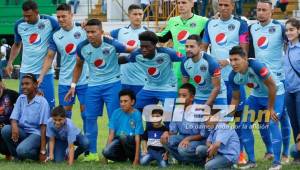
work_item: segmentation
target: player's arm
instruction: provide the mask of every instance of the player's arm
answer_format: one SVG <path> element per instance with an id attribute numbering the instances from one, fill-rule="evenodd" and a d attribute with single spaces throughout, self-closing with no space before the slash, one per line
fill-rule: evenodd
<path id="1" fill-rule="evenodd" d="M 40 126 L 41 140 L 40 150 L 40 154 L 39 158 L 41 162 L 45 161 L 47 155 L 46 154 L 46 141 L 47 143 L 46 138 L 46 126 L 45 124 L 41 124 Z"/>
<path id="2" fill-rule="evenodd" d="M 184 64 L 186 60 L 181 62 L 181 67 L 180 67 L 182 75 L 182 84 L 188 83 L 190 78 L 189 75 L 184 66 Z"/>
<path id="3" fill-rule="evenodd" d="M 160 33 L 156 33 L 156 34 L 158 38 L 159 42 L 164 43 L 170 40 L 171 38 L 172 40 L 172 33 L 171 33 L 169 24 L 170 20 L 167 24 L 167 25 Z"/>
<path id="4" fill-rule="evenodd" d="M 140 135 L 135 135 L 135 145 L 136 143 L 135 148 L 135 157 L 134 158 L 133 165 L 138 165 L 139 164 L 139 160 L 140 148 Z"/>
<path id="5" fill-rule="evenodd" d="M 18 55 L 22 46 L 22 43 L 20 42 L 15 42 L 12 46 L 10 55 L 9 60 L 7 64 L 6 70 L 8 75 L 11 75 L 13 69 L 13 65 L 12 65 L 14 61 Z"/>
<path id="6" fill-rule="evenodd" d="M 49 160 L 52 160 L 50 161 L 54 160 L 54 153 L 55 141 L 55 137 L 50 137 L 49 144 Z"/>
<path id="7" fill-rule="evenodd" d="M 183 139 L 179 144 L 180 147 L 187 148 L 188 147 L 190 142 L 195 141 L 199 141 L 203 138 L 202 137 L 201 135 L 190 135 L 192 136 L 188 136 Z"/>
<path id="8" fill-rule="evenodd" d="M 202 39 L 201 48 L 203 51 L 207 52 L 210 42 L 211 43 L 209 35 L 208 26 L 208 25 L 210 21 L 209 20 L 206 24 L 206 26 L 205 26 L 203 35 Z"/>
<path id="9" fill-rule="evenodd" d="M 218 76 L 216 77 L 212 77 L 211 81 L 213 86 L 213 88 L 210 95 L 208 99 L 205 103 L 207 105 L 211 107 L 212 107 L 213 104 L 215 100 L 218 95 L 221 88 L 221 79 L 220 77 L 222 76 Z"/>
<path id="10" fill-rule="evenodd" d="M 45 58 L 42 69 L 40 73 L 39 77 L 37 81 L 38 81 L 38 85 L 40 85 L 42 82 L 44 77 L 52 66 L 53 61 L 55 57 L 55 52 L 52 50 L 50 49 L 49 48 Z"/>
<path id="11" fill-rule="evenodd" d="M 74 144 L 72 143 L 73 144 L 69 144 L 68 148 L 69 147 L 68 164 L 68 165 L 72 165 L 74 161 L 74 152 L 75 154 Z"/>
<path id="12" fill-rule="evenodd" d="M 246 21 L 243 20 L 240 22 L 241 24 L 239 31 L 239 44 L 244 51 L 246 55 L 248 55 L 249 49 L 249 32 L 248 25 Z"/>
<path id="13" fill-rule="evenodd" d="M 277 90 L 275 83 L 270 75 L 268 78 L 264 80 L 264 83 L 268 89 L 268 110 L 270 111 L 270 115 L 273 120 L 278 121 L 278 118 L 274 110 L 274 106 L 276 95 L 276 88 Z"/>
<path id="14" fill-rule="evenodd" d="M 142 154 L 145 154 L 143 155 L 147 154 L 148 150 L 147 152 L 147 141 L 146 140 L 142 140 L 141 143 Z"/>
<path id="15" fill-rule="evenodd" d="M 109 143 L 110 145 L 113 140 L 115 136 L 115 131 L 113 129 L 109 129 L 109 134 L 107 142 L 107 146 Z"/>

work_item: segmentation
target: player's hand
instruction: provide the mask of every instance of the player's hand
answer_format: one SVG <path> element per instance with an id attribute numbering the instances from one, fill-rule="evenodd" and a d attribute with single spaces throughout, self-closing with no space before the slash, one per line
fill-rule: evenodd
<path id="1" fill-rule="evenodd" d="M 187 138 L 185 138 L 180 142 L 179 146 L 185 148 L 187 148 L 190 142 Z"/>
<path id="2" fill-rule="evenodd" d="M 44 76 L 40 75 L 37 80 L 38 86 L 39 87 L 43 81 Z"/>
<path id="3" fill-rule="evenodd" d="M 39 156 L 39 160 L 41 163 L 45 163 L 47 160 L 47 155 L 45 154 L 41 154 L 40 152 Z"/>
<path id="4" fill-rule="evenodd" d="M 168 132 L 164 132 L 162 135 L 160 140 L 162 144 L 167 144 L 169 139 L 169 135 L 170 136 Z"/>
<path id="5" fill-rule="evenodd" d="M 279 119 L 276 112 L 272 109 L 268 110 L 270 111 L 270 115 L 271 119 L 277 122 L 278 120 L 279 122 Z"/>
<path id="6" fill-rule="evenodd" d="M 168 160 L 168 152 L 166 152 L 162 154 L 163 161 L 164 160 Z"/>
<path id="7" fill-rule="evenodd" d="M 212 144 L 208 149 L 207 151 L 208 153 L 208 157 L 211 158 L 217 153 L 218 147 L 216 147 L 216 146 Z"/>
<path id="8" fill-rule="evenodd" d="M 64 99 L 66 101 L 70 101 L 72 97 L 73 98 L 75 95 L 75 88 L 70 88 L 70 89 L 66 95 Z"/>
<path id="9" fill-rule="evenodd" d="M 13 142 L 17 143 L 19 138 L 19 129 L 17 128 L 12 127 L 12 138 Z"/>
<path id="10" fill-rule="evenodd" d="M 87 21 L 89 20 L 86 19 L 84 20 L 80 23 L 82 28 L 85 29 L 87 24 Z"/>
<path id="11" fill-rule="evenodd" d="M 13 65 L 12 64 L 8 64 L 6 67 L 6 69 L 5 69 L 7 74 L 10 76 L 11 76 L 13 69 Z"/>
<path id="12" fill-rule="evenodd" d="M 218 63 L 220 64 L 221 68 L 223 68 L 230 64 L 227 60 L 219 60 Z"/>

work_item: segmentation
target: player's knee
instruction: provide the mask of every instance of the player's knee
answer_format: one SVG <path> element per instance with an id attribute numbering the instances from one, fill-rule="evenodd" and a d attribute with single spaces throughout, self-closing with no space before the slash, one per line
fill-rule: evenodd
<path id="1" fill-rule="evenodd" d="M 12 132 L 11 125 L 5 125 L 1 130 L 1 134 L 3 138 L 7 139 L 10 138 Z"/>

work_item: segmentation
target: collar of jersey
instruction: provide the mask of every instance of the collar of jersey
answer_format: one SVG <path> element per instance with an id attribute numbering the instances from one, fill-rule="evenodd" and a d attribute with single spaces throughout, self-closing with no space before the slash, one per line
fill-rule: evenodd
<path id="1" fill-rule="evenodd" d="M 180 17 L 181 22 L 183 23 L 181 24 L 186 24 L 188 20 L 192 19 L 193 18 L 195 14 L 193 14 L 190 18 L 186 19 L 185 20 Z"/>
<path id="2" fill-rule="evenodd" d="M 293 46 L 290 41 L 288 44 L 290 49 L 291 48 L 300 47 L 300 41 L 298 42 L 294 45 Z"/>
<path id="3" fill-rule="evenodd" d="M 232 14 L 231 16 L 228 20 L 224 20 L 226 21 L 220 19 L 220 21 L 223 23 L 227 23 L 232 21 L 230 20 L 232 20 L 234 16 Z"/>

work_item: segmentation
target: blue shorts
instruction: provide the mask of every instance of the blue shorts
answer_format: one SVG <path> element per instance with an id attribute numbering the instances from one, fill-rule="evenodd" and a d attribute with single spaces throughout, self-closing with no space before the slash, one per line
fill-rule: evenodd
<path id="1" fill-rule="evenodd" d="M 214 102 L 215 105 L 227 105 L 227 99 L 225 98 L 216 98 Z M 205 104 L 205 103 L 207 100 L 196 99 L 193 101 L 197 104 Z"/>
<path id="2" fill-rule="evenodd" d="M 85 108 L 85 116 L 88 118 L 94 118 L 98 116 L 102 116 L 103 114 L 103 106 L 105 102 L 109 119 L 115 109 L 119 108 L 119 93 L 121 89 L 121 85 L 120 81 L 117 82 L 103 85 L 93 86 L 88 86 L 87 91 L 86 89 Z"/>
<path id="3" fill-rule="evenodd" d="M 132 90 L 135 94 L 136 96 L 141 89 L 142 91 L 143 86 L 134 85 L 122 84 L 122 89 L 128 89 Z"/>
<path id="4" fill-rule="evenodd" d="M 176 99 L 177 95 L 177 92 L 173 91 L 175 92 L 170 91 L 170 92 L 159 91 L 155 91 L 145 90 L 143 89 L 137 94 L 135 108 L 142 109 L 146 106 L 152 104 L 156 104 L 160 101 L 164 103 L 165 99 L 169 98 Z"/>
<path id="5" fill-rule="evenodd" d="M 44 96 L 48 102 L 50 109 L 54 108 L 55 106 L 54 88 L 54 79 L 53 74 L 48 74 L 44 76 L 43 81 L 40 85 L 39 88 L 44 94 Z M 20 73 L 19 93 L 21 94 L 23 93 L 22 90 L 21 85 L 22 77 L 27 73 Z M 34 74 L 36 79 L 39 77 L 39 74 Z"/>
<path id="6" fill-rule="evenodd" d="M 268 106 L 268 97 L 257 97 L 250 95 L 246 101 L 246 104 L 244 104 L 249 106 L 248 111 L 254 110 L 255 112 L 255 119 L 259 118 L 258 117 L 258 114 L 260 110 L 267 110 Z M 283 112 L 284 104 L 284 94 L 280 95 L 276 95 L 274 106 L 274 111 L 278 114 L 276 115 L 280 118 Z M 247 120 L 248 124 L 249 122 L 250 124 L 251 114 L 248 114 Z M 246 110 L 244 110 L 243 115 L 244 116 L 245 112 L 247 115 Z M 261 123 L 267 123 L 265 122 L 258 122 Z M 272 121 L 271 117 L 270 120 L 271 121 Z M 244 120 L 243 118 L 242 120 Z M 264 120 L 263 118 L 262 120 Z"/>
<path id="7" fill-rule="evenodd" d="M 64 99 L 70 88 L 70 86 L 63 85 L 59 85 L 58 87 L 59 103 L 60 105 L 65 106 L 72 106 L 75 102 L 76 95 L 80 103 L 80 105 L 84 105 L 85 103 L 85 97 L 87 86 L 88 85 L 82 85 L 76 86 L 75 91 L 75 96 L 70 99 L 72 100 L 68 101 L 65 101 Z"/>

